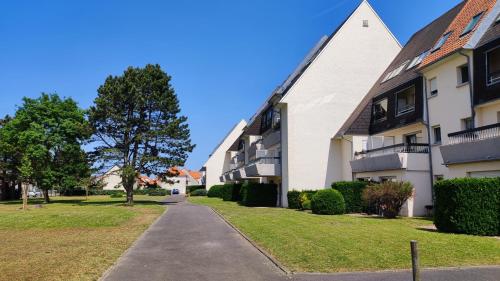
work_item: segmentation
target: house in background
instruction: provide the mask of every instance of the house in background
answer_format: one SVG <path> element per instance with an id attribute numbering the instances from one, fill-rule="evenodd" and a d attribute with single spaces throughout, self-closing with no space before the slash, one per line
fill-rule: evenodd
<path id="1" fill-rule="evenodd" d="M 279 186 L 279 205 L 287 207 L 286 195 L 289 190 L 318 189 L 329 187 L 333 181 L 352 180 L 352 175 L 349 165 L 345 165 L 350 159 L 355 145 L 361 146 L 361 140 L 349 138 L 333 139 L 333 137 L 382 72 L 400 50 L 401 46 L 369 4 L 364 0 L 331 35 L 322 38 L 282 85 L 275 90 L 256 113 L 239 137 L 227 150 L 232 166 L 226 168 L 222 174 L 222 179 L 228 181 L 257 180 L 261 182 L 273 182 Z"/>
<path id="2" fill-rule="evenodd" d="M 156 179 L 156 183 L 160 188 L 165 189 L 171 190 L 175 189 L 179 189 L 180 194 L 186 194 L 186 187 L 190 186 L 199 185 L 201 184 L 201 172 L 174 167 L 169 170 L 169 174 L 174 176 L 169 177 L 166 179 Z"/>

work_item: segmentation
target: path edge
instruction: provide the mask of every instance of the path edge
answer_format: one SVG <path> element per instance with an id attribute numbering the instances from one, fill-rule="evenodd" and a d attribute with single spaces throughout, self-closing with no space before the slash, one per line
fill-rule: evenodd
<path id="1" fill-rule="evenodd" d="M 108 267 L 108 269 L 96 280 L 101 281 L 105 281 L 105 280 L 111 273 L 116 267 L 119 263 L 131 250 L 133 248 L 137 245 L 138 241 L 139 241 L 148 233 L 149 233 L 151 228 L 158 223 L 159 220 L 167 213 L 168 209 L 169 209 L 167 204 L 166 206 L 167 206 L 163 212 L 163 213 L 158 216 L 159 217 L 155 219 L 142 234 L 138 236 L 134 242 L 116 259 L 112 265 Z"/>
<path id="2" fill-rule="evenodd" d="M 241 231 L 229 221 L 219 212 L 214 208 L 213 207 L 209 207 L 212 211 L 234 230 L 239 234 L 246 240 L 256 249 L 266 257 L 272 263 L 287 276 L 290 277 L 294 273 L 291 271 L 280 262 L 274 257 L 261 247 L 257 244 L 254 241 Z"/>

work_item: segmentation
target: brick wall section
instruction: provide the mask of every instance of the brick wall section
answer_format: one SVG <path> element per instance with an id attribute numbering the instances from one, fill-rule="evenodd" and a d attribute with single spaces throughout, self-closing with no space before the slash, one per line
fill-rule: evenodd
<path id="1" fill-rule="evenodd" d="M 458 50 L 464 46 L 485 17 L 485 16 L 495 4 L 496 0 L 468 0 L 460 12 L 443 34 L 443 35 L 451 31 L 454 31 L 443 46 L 438 50 L 426 57 L 419 67 L 420 69 Z M 467 25 L 474 16 L 481 12 L 484 12 L 480 20 L 476 25 L 473 30 L 464 36 L 460 36 Z"/>

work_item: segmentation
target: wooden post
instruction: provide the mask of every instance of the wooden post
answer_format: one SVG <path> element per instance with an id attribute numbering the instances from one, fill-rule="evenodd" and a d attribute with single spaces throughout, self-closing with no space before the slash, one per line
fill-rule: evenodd
<path id="1" fill-rule="evenodd" d="M 412 266 L 412 271 L 413 281 L 421 281 L 420 277 L 419 262 L 418 252 L 417 241 L 415 240 L 411 240 L 410 243 L 411 248 Z"/>

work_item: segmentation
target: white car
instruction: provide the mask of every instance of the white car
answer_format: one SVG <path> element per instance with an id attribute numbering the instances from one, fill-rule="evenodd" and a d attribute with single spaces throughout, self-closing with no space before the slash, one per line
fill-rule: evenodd
<path id="1" fill-rule="evenodd" d="M 29 191 L 28 193 L 28 197 L 31 198 L 41 197 L 42 195 L 43 194 L 39 191 Z"/>

